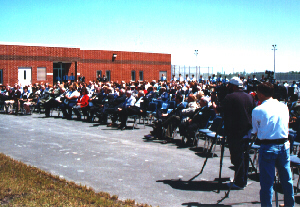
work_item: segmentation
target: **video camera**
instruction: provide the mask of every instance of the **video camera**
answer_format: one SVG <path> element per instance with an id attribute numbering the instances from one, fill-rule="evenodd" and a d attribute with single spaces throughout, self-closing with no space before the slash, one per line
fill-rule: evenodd
<path id="1" fill-rule="evenodd" d="M 274 84 L 275 82 L 274 75 L 274 71 L 270 71 L 266 70 L 265 73 L 267 76 L 265 79 L 265 81 L 269 80 L 270 83 Z"/>

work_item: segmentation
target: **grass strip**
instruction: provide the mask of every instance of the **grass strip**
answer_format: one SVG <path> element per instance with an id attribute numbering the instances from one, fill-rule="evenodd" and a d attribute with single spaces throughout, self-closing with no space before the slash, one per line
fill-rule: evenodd
<path id="1" fill-rule="evenodd" d="M 0 205 L 7 206 L 121 206 L 147 207 L 150 205 L 144 204 L 135 204 L 135 201 L 128 199 L 125 201 L 118 200 L 117 196 L 111 196 L 107 193 L 103 192 L 96 193 L 93 189 L 67 181 L 51 174 L 43 171 L 35 167 L 28 166 L 7 156 L 0 152 Z"/>

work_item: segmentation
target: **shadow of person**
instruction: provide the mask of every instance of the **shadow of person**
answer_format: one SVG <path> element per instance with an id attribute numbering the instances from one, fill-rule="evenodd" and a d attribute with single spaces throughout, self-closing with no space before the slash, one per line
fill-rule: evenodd
<path id="1" fill-rule="evenodd" d="M 156 182 L 162 182 L 171 186 L 172 188 L 180 190 L 193 191 L 215 191 L 219 189 L 219 183 L 215 181 L 182 181 L 181 179 L 177 180 L 179 179 L 175 180 L 159 180 Z M 226 184 L 222 183 L 220 187 L 220 190 L 228 190 L 228 188 Z"/>
<path id="2" fill-rule="evenodd" d="M 217 207 L 219 206 L 222 207 L 220 206 L 225 207 L 230 207 L 233 205 L 218 204 L 203 204 L 195 202 L 188 202 L 190 203 L 185 203 L 181 204 L 184 206 L 191 207 Z"/>

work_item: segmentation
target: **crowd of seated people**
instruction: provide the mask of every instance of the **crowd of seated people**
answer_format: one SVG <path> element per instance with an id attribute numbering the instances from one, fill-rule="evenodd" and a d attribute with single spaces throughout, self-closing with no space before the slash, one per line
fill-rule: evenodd
<path id="1" fill-rule="evenodd" d="M 172 133 L 174 129 L 179 128 L 182 135 L 192 139 L 194 135 L 195 130 L 206 125 L 208 117 L 212 117 L 210 108 L 211 102 L 220 102 L 228 92 L 226 86 L 229 80 L 225 77 L 219 76 L 218 78 L 214 75 L 205 81 L 201 75 L 199 80 L 187 76 L 184 80 L 182 76 L 177 80 L 174 76 L 172 80 L 148 81 L 113 82 L 103 78 L 95 81 L 80 82 L 82 81 L 55 83 L 53 86 L 47 83 L 39 83 L 23 87 L 17 84 L 12 87 L 8 86 L 2 87 L 0 95 L 0 104 L 7 114 L 17 113 L 21 111 L 25 114 L 31 114 L 34 107 L 37 111 L 45 110 L 45 116 L 50 117 L 52 109 L 57 109 L 61 110 L 64 118 L 69 119 L 73 119 L 73 112 L 77 120 L 81 120 L 83 115 L 89 122 L 93 122 L 97 116 L 98 121 L 109 126 L 117 126 L 121 129 L 125 129 L 128 117 L 131 116 L 146 116 L 150 110 L 152 115 L 156 120 L 153 129 L 152 135 L 159 137 L 163 136 L 167 140 L 172 137 Z M 298 96 L 300 92 L 295 81 L 291 86 L 285 84 L 275 84 L 279 91 L 276 98 L 282 101 L 289 101 L 289 107 L 293 118 L 292 122 L 295 123 L 299 116 L 299 112 Z M 256 103 L 260 104 L 255 93 L 255 86 L 256 82 L 247 78 L 240 77 L 244 83 L 244 91 L 253 95 L 256 99 Z M 291 87 L 295 87 L 294 94 L 289 94 L 291 91 Z M 112 123 L 108 124 L 108 116 Z M 119 121 L 119 125 L 115 124 Z M 288 97 L 291 97 L 290 102 Z"/>

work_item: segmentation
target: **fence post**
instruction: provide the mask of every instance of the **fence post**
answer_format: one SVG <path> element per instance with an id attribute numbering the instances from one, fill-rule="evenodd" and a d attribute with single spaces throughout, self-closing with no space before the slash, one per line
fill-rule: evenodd
<path id="1" fill-rule="evenodd" d="M 209 66 L 208 69 L 208 73 L 207 80 L 209 80 Z"/>

